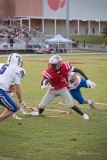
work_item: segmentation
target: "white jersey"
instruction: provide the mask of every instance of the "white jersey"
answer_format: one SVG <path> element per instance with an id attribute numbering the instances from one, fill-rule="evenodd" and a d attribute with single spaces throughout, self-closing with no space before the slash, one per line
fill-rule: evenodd
<path id="1" fill-rule="evenodd" d="M 73 78 L 73 77 L 76 73 L 71 70 L 68 72 L 68 87 L 71 88 L 71 82 Z M 72 89 L 76 89 L 78 85 L 79 85 L 81 81 L 81 77 L 77 75 L 78 82 L 77 83 Z"/>
<path id="2" fill-rule="evenodd" d="M 25 77 L 25 70 L 22 68 L 21 67 L 10 64 L 0 64 L 0 89 L 2 89 L 6 91 L 8 91 L 9 88 L 11 84 L 20 84 L 21 77 L 22 79 L 24 75 Z"/>

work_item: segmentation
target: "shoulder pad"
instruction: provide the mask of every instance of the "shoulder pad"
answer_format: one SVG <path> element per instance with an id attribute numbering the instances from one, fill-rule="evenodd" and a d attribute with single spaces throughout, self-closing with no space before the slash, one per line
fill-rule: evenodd
<path id="1" fill-rule="evenodd" d="M 26 71 L 22 68 L 20 68 L 17 74 L 20 74 L 18 75 L 22 78 L 26 75 Z"/>

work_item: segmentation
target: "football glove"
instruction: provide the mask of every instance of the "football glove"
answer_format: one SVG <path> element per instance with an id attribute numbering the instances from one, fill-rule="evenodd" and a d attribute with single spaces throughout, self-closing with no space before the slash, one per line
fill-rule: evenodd
<path id="1" fill-rule="evenodd" d="M 50 87 L 50 84 L 48 80 L 43 80 L 41 84 L 41 86 L 42 84 L 41 89 L 45 89 Z"/>
<path id="2" fill-rule="evenodd" d="M 96 84 L 90 80 L 89 79 L 85 82 L 87 83 L 87 87 L 90 88 L 95 88 L 96 86 Z"/>
<path id="3" fill-rule="evenodd" d="M 45 85 L 44 83 L 41 87 L 41 89 L 46 89 L 50 87 L 50 86 L 49 82 L 48 84 Z"/>

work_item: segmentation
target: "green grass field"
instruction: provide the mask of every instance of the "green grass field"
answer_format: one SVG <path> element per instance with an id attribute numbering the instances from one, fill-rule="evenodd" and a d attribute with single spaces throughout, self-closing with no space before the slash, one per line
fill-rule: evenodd
<path id="1" fill-rule="evenodd" d="M 66 61 L 72 62 L 73 66 L 80 68 L 86 73 L 90 79 L 96 83 L 96 89 L 82 89 L 83 95 L 87 98 L 94 99 L 96 103 L 96 109 L 92 109 L 85 105 L 78 105 L 90 116 L 90 120 L 83 120 L 80 115 L 72 111 L 71 115 L 67 116 L 62 116 L 61 117 L 62 113 L 53 111 L 51 110 L 59 110 L 70 111 L 69 107 L 65 104 L 62 105 L 57 102 L 63 101 L 59 96 L 49 105 L 44 113 L 47 117 L 32 117 L 27 115 L 25 116 L 18 112 L 17 114 L 22 117 L 24 117 L 22 121 L 15 120 L 11 117 L 1 123 L 0 124 L 0 160 L 56 160 L 54 159 L 61 160 L 107 160 L 107 54 L 100 54 L 88 54 L 84 55 L 78 54 L 72 54 L 62 55 L 63 60 Z M 50 55 L 35 55 L 31 56 L 24 56 L 24 67 L 27 73 L 26 77 L 22 80 L 23 98 L 26 102 L 29 107 L 36 107 L 40 102 L 42 98 L 46 91 L 40 89 L 40 82 L 42 75 L 43 70 L 47 67 L 47 63 Z M 6 62 L 6 57 L 0 56 L 0 63 Z M 17 100 L 15 94 L 13 98 Z M 2 107 L 0 107 L 0 112 L 2 111 Z M 75 105 L 77 103 L 74 101 Z M 53 116 L 49 118 L 48 116 Z M 47 109 L 51 109 L 50 111 Z"/>

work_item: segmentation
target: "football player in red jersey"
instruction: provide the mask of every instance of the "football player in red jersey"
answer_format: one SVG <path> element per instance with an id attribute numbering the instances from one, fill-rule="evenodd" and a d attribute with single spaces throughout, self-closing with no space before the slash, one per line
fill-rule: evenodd
<path id="1" fill-rule="evenodd" d="M 45 85 L 46 87 L 49 82 L 50 86 L 48 90 L 44 96 L 40 104 L 39 105 L 39 113 L 38 111 L 37 115 L 41 115 L 47 105 L 53 101 L 55 97 L 60 96 L 63 98 L 70 108 L 77 112 L 79 114 L 84 118 L 82 119 L 89 119 L 89 116 L 81 110 L 78 106 L 74 105 L 72 98 L 67 87 L 68 87 L 68 72 L 71 70 L 77 72 L 81 72 L 81 73 L 85 79 L 88 79 L 88 77 L 79 69 L 72 67 L 72 65 L 68 62 L 62 62 L 62 60 L 60 56 L 57 56 L 53 55 L 49 60 L 48 67 L 43 73 L 43 80 L 41 82 L 42 88 L 45 88 Z"/>

